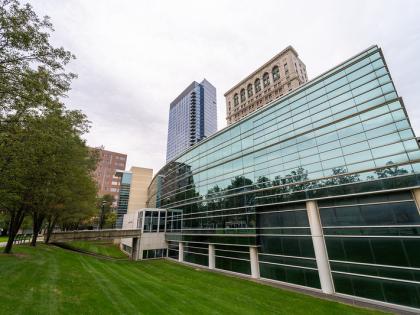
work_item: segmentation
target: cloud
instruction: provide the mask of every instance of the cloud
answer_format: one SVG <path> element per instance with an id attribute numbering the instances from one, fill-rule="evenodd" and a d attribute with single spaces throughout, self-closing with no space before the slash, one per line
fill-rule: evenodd
<path id="1" fill-rule="evenodd" d="M 39 15 L 50 15 L 56 30 L 52 39 L 56 45 L 62 45 L 78 56 L 69 69 L 79 74 L 67 101 L 69 107 L 82 109 L 94 124 L 87 138 L 89 145 L 104 145 L 108 149 L 128 154 L 128 166 L 152 167 L 156 173 L 165 161 L 168 114 L 170 102 L 193 80 L 200 81 L 205 77 L 218 89 L 218 128 L 225 126 L 225 106 L 223 93 L 288 45 L 293 45 L 306 65 L 310 79 L 324 72 L 373 44 L 377 44 L 383 48 L 394 81 L 400 94 L 404 99 L 414 129 L 420 132 L 420 95 L 417 91 L 420 84 L 420 59 L 417 54 L 420 49 L 420 7 L 417 1 L 405 1 L 403 6 L 400 1 L 273 1 L 136 1 L 72 0 L 62 1 L 50 0 L 30 1 Z"/>

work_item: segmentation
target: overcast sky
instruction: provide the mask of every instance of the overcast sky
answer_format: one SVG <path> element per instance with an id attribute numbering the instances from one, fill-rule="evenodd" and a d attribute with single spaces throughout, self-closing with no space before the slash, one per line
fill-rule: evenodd
<path id="1" fill-rule="evenodd" d="M 399 93 L 403 98 L 416 134 L 420 136 L 420 0 L 376 1 L 263 1 L 213 1 L 67 0 L 31 0 L 38 15 L 49 15 L 54 25 L 53 43 L 71 51 L 78 57 L 68 68 L 79 75 L 65 101 L 68 107 L 80 109 L 87 114 L 92 123 L 91 132 L 85 137 L 90 146 L 104 145 L 106 149 L 128 154 L 127 169 L 132 166 L 151 167 L 156 173 L 165 162 L 169 104 L 194 80 L 199 82 L 205 77 L 217 88 L 218 128 L 226 127 L 224 93 L 242 79 L 287 46 L 292 45 L 306 65 L 309 80 L 337 65 L 373 44 L 378 44 L 383 50 L 394 81 Z"/>

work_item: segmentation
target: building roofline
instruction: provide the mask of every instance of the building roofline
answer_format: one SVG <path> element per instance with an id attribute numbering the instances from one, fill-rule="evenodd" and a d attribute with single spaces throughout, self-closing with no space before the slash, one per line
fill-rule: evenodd
<path id="1" fill-rule="evenodd" d="M 248 81 L 250 77 L 254 76 L 256 73 L 260 72 L 260 70 L 264 68 L 289 50 L 293 52 L 296 56 L 297 57 L 299 56 L 296 50 L 290 45 L 284 49 L 269 60 L 241 81 L 233 87 L 228 90 L 224 95 L 225 96 L 234 90 L 239 86 Z"/>
<path id="2" fill-rule="evenodd" d="M 105 148 L 99 147 L 94 147 L 88 146 L 89 150 L 95 150 L 100 151 L 105 153 L 109 153 L 118 155 L 122 155 L 127 157 L 128 155 L 126 153 L 122 153 L 114 151 L 106 150 Z"/>
<path id="3" fill-rule="evenodd" d="M 179 101 L 189 93 L 193 88 L 199 84 L 198 82 L 194 81 L 184 89 L 170 104 L 170 108 L 172 109 L 175 105 L 179 103 Z"/>
<path id="4" fill-rule="evenodd" d="M 194 149 L 199 145 L 201 145 L 205 142 L 209 141 L 220 134 L 234 127 L 238 124 L 250 119 L 256 115 L 262 112 L 267 110 L 279 102 L 291 97 L 298 93 L 303 89 L 314 83 L 323 76 L 328 74 L 334 71 L 348 62 L 362 55 L 370 50 L 374 48 L 381 49 L 378 45 L 374 44 L 365 49 L 324 72 L 318 75 L 309 81 L 300 86 L 298 89 L 294 90 L 287 94 L 266 104 L 266 105 L 249 114 L 236 122 L 226 126 L 214 133 L 208 137 L 190 147 L 184 151 L 181 152 L 170 160 L 162 167 L 159 170 L 156 174 L 158 174 L 162 168 L 166 166 L 170 162 L 174 161 L 183 155 Z"/>

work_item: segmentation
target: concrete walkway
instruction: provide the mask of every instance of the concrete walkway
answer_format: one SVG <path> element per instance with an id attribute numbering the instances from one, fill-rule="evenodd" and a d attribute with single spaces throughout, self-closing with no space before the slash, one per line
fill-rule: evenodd
<path id="1" fill-rule="evenodd" d="M 13 244 L 13 246 L 24 244 L 30 243 L 32 241 L 30 240 L 26 240 L 21 242 L 20 242 L 17 244 Z M 0 242 L 0 248 L 3 247 L 5 247 L 7 244 L 7 242 Z M 37 242 L 42 242 L 44 241 L 43 237 L 38 237 Z"/>

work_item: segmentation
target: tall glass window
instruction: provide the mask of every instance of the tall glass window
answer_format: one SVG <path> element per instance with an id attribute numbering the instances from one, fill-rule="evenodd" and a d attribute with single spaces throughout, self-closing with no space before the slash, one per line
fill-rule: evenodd
<path id="1" fill-rule="evenodd" d="M 143 232 L 150 232 L 152 228 L 152 212 L 150 211 L 146 211 L 145 214 L 145 218 L 144 223 Z"/>
<path id="2" fill-rule="evenodd" d="M 165 230 L 166 216 L 166 212 L 164 211 L 160 211 L 159 220 L 159 232 L 164 232 Z"/>
<path id="3" fill-rule="evenodd" d="M 159 217 L 158 219 L 159 215 L 159 211 L 152 211 L 152 228 L 151 232 L 156 232 L 158 231 Z"/>

